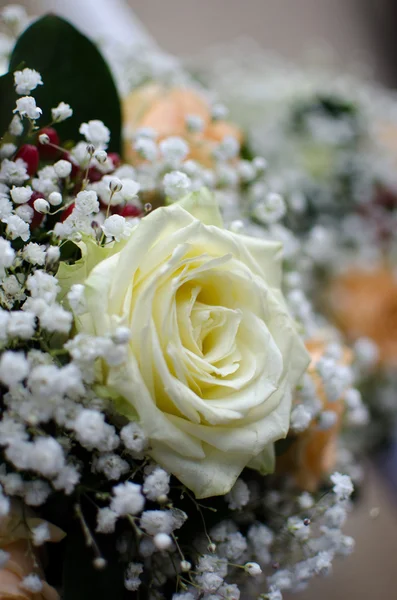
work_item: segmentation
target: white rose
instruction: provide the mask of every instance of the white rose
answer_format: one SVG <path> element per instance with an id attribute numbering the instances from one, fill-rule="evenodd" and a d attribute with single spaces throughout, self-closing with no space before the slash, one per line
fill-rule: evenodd
<path id="1" fill-rule="evenodd" d="M 289 315 L 280 291 L 281 273 L 281 247 L 278 243 L 242 236 L 223 229 L 219 211 L 209 193 L 204 190 L 191 194 L 180 203 L 157 209 L 141 220 L 127 241 L 112 250 L 113 254 L 97 264 L 84 280 L 87 315 L 75 318 L 78 331 L 100 336 L 111 334 L 120 326 L 127 326 L 131 333 L 128 362 L 120 366 L 103 367 L 104 384 L 121 399 L 115 406 L 130 418 L 135 415 L 149 440 L 149 455 L 190 489 L 200 498 L 227 493 L 244 467 L 251 463 L 263 467 L 262 452 L 267 449 L 271 453 L 275 441 L 286 436 L 289 428 L 292 390 L 308 364 L 308 355 Z M 78 282 L 69 275 L 65 275 L 69 284 Z M 75 266 L 75 272 L 85 271 Z"/>

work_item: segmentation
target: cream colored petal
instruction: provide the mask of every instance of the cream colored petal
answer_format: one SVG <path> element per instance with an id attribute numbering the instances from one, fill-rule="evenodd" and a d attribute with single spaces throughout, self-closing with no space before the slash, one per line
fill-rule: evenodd
<path id="1" fill-rule="evenodd" d="M 108 381 L 108 386 L 129 402 L 134 407 L 138 414 L 140 423 L 146 434 L 153 442 L 158 440 L 167 445 L 175 452 L 180 453 L 193 458 L 204 458 L 204 454 L 200 441 L 191 437 L 174 425 L 168 415 L 159 410 L 155 404 L 152 397 L 149 393 L 141 376 L 134 356 L 131 354 L 127 363 L 119 367 L 113 367 L 110 371 Z"/>
<path id="2" fill-rule="evenodd" d="M 194 217 L 206 225 L 213 225 L 220 228 L 223 228 L 223 222 L 218 204 L 213 193 L 203 187 L 200 191 L 192 192 L 180 200 L 178 204 Z"/>
<path id="3" fill-rule="evenodd" d="M 274 443 L 269 443 L 257 456 L 253 457 L 247 465 L 247 467 L 258 471 L 263 475 L 269 474 L 274 472 L 276 460 Z"/>
<path id="4" fill-rule="evenodd" d="M 281 242 L 272 241 L 238 234 L 233 234 L 241 239 L 241 242 L 248 251 L 251 257 L 250 265 L 254 272 L 261 275 L 269 286 L 277 288 L 281 287 L 282 273 L 282 269 L 283 251 Z M 253 263 L 255 266 L 253 269 Z"/>
<path id="5" fill-rule="evenodd" d="M 195 460 L 190 459 L 184 456 L 169 452 L 166 446 L 155 443 L 150 453 L 153 459 L 166 469 L 173 473 L 184 485 L 193 492 L 198 499 L 225 494 L 229 492 L 241 472 L 248 461 L 250 457 L 245 454 L 239 453 L 224 453 L 211 446 L 204 445 L 206 456 L 205 461 Z"/>

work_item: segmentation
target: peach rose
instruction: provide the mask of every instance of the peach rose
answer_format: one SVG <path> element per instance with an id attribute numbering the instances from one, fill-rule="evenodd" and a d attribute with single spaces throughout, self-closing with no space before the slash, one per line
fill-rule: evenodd
<path id="1" fill-rule="evenodd" d="M 335 322 L 351 341 L 361 337 L 371 338 L 378 346 L 380 363 L 386 365 L 397 366 L 397 275 L 384 265 L 374 270 L 351 270 L 333 280 L 328 295 L 329 304 Z"/>
<path id="2" fill-rule="evenodd" d="M 242 138 L 242 131 L 234 125 L 223 120 L 212 121 L 209 102 L 194 89 L 183 87 L 168 88 L 155 83 L 150 83 L 131 92 L 125 99 L 123 103 L 124 123 L 128 131 L 132 132 L 136 129 L 146 127 L 154 129 L 160 139 L 172 136 L 178 136 L 184 138 L 189 144 L 191 151 L 189 157 L 208 167 L 212 165 L 212 152 L 225 136 L 234 136 L 241 144 Z M 186 118 L 193 115 L 200 117 L 203 122 L 203 130 L 199 132 L 189 132 L 186 123 Z M 128 139 L 124 146 L 124 154 L 127 162 L 136 162 L 137 157 Z"/>
<path id="3" fill-rule="evenodd" d="M 32 529 L 45 522 L 41 519 L 35 517 L 29 512 L 24 511 L 20 503 L 13 502 L 9 515 L 0 519 L 0 548 L 9 554 L 8 560 L 0 570 L 0 599 L 5 600 L 58 600 L 59 596 L 55 589 L 43 580 L 43 574 L 38 556 L 38 548 L 34 548 L 30 541 Z M 23 588 L 21 584 L 24 578 L 33 573 L 39 575 L 42 580 L 42 590 L 38 594 Z M 64 538 L 64 533 L 57 527 L 48 523 L 50 534 L 50 541 L 57 542 Z"/>
<path id="4" fill-rule="evenodd" d="M 312 492 L 317 490 L 323 477 L 334 469 L 336 458 L 336 446 L 338 434 L 340 429 L 345 406 L 343 396 L 333 403 L 328 401 L 321 378 L 316 372 L 315 365 L 324 354 L 327 344 L 322 340 L 314 340 L 306 341 L 306 347 L 311 357 L 311 362 L 308 369 L 308 373 L 316 386 L 317 394 L 321 401 L 323 410 L 335 412 L 337 418 L 335 424 L 328 429 L 323 430 L 318 427 L 316 419 L 313 419 L 308 428 L 297 436 L 285 454 L 279 457 L 277 461 L 277 471 L 283 473 L 287 472 L 292 474 L 298 486 L 302 489 Z M 339 364 L 348 365 L 352 360 L 352 352 L 345 347 Z"/>

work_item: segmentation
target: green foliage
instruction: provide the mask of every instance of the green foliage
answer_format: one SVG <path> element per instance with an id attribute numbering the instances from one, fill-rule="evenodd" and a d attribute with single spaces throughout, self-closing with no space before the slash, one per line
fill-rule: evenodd
<path id="1" fill-rule="evenodd" d="M 62 101 L 69 103 L 73 110 L 73 116 L 56 126 L 62 140 L 76 140 L 80 137 L 79 130 L 80 123 L 95 119 L 101 119 L 111 132 L 110 150 L 119 152 L 121 148 L 121 110 L 119 97 L 109 68 L 95 44 L 64 19 L 51 14 L 34 22 L 29 28 L 25 30 L 17 41 L 10 60 L 10 73 L 0 79 L 0 131 L 4 131 L 11 119 L 11 112 L 15 104 L 16 95 L 12 88 L 12 73 L 23 63 L 25 67 L 34 69 L 41 73 L 44 84 L 35 89 L 33 93 L 38 105 L 44 112 L 38 124 L 44 126 L 51 121 L 51 108 L 55 107 Z M 5 128 L 3 120 L 7 121 Z"/>
<path id="2" fill-rule="evenodd" d="M 14 87 L 14 79 L 12 73 L 8 73 L 0 77 L 0 140 L 7 130 L 12 118 L 12 112 L 15 107 L 15 103 L 17 96 Z"/>

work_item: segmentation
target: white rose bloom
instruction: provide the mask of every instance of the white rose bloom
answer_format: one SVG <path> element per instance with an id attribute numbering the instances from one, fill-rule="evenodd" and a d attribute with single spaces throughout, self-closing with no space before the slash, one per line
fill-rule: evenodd
<path id="1" fill-rule="evenodd" d="M 289 428 L 292 391 L 308 364 L 308 355 L 289 314 L 280 291 L 282 251 L 279 243 L 243 236 L 223 229 L 220 215 L 211 195 L 203 190 L 189 195 L 181 203 L 157 209 L 141 220 L 128 239 L 117 244 L 110 250 L 87 245 L 81 265 L 63 266 L 58 274 L 59 283 L 66 290 L 74 283 L 84 283 L 87 314 L 76 318 L 76 327 L 80 332 L 100 336 L 112 335 L 117 327 L 128 325 L 132 334 L 128 344 L 129 358 L 123 365 L 105 367 L 103 372 L 104 384 L 120 398 L 115 407 L 126 416 L 137 420 L 149 441 L 147 453 L 166 470 L 174 475 L 200 498 L 228 493 L 243 468 L 253 460 L 256 467 L 266 468 L 275 441 L 286 436 Z M 87 265 L 97 263 L 86 279 Z"/>

